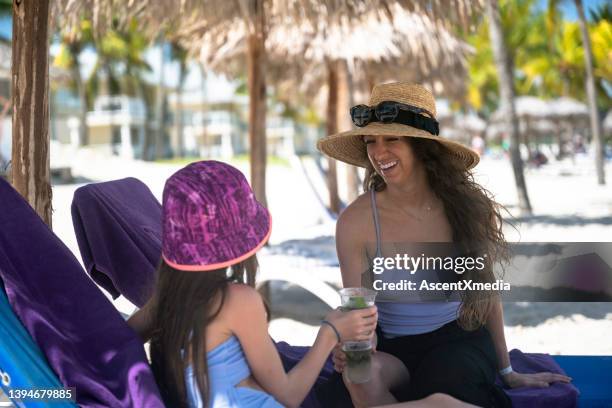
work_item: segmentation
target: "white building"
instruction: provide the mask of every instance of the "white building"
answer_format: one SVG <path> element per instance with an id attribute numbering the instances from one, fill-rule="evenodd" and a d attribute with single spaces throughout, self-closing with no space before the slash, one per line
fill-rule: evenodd
<path id="1" fill-rule="evenodd" d="M 129 97 L 125 95 L 113 96 L 103 95 L 97 97 L 94 103 L 94 110 L 87 113 L 88 139 L 88 145 L 93 147 L 104 148 L 110 147 L 112 153 L 125 158 L 142 158 L 145 140 L 146 110 L 145 104 L 141 99 Z M 79 142 L 79 122 L 78 118 L 72 118 L 69 124 L 70 130 L 70 139 L 72 144 L 78 146 Z"/>
<path id="2" fill-rule="evenodd" d="M 227 159 L 235 155 L 245 154 L 249 151 L 248 130 L 248 100 L 246 96 L 234 96 L 220 100 L 212 98 L 203 98 L 200 92 L 182 95 L 181 109 L 183 117 L 183 126 L 184 148 L 187 155 L 193 155 L 205 158 L 216 158 Z M 282 116 L 279 109 L 272 108 L 268 110 L 266 121 L 267 151 L 270 156 L 289 157 L 295 154 L 314 153 L 316 141 L 320 135 L 317 127 L 296 124 L 293 120 Z M 170 94 L 169 99 L 169 107 L 173 119 L 170 132 L 174 147 L 178 142 L 176 119 L 178 108 L 176 94 Z"/>

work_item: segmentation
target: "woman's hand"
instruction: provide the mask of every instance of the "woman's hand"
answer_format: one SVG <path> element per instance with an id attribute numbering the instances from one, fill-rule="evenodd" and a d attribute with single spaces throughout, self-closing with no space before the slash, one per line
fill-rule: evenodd
<path id="1" fill-rule="evenodd" d="M 348 311 L 335 310 L 331 312 L 326 316 L 326 320 L 330 322 L 338 331 L 340 335 L 341 341 L 364 341 L 369 340 L 374 336 L 378 316 L 376 306 L 366 308 Z"/>
<path id="2" fill-rule="evenodd" d="M 510 388 L 531 387 L 541 388 L 542 387 L 547 387 L 554 382 L 558 382 L 569 383 L 572 379 L 567 376 L 550 372 L 544 372 L 529 374 L 513 372 L 510 373 L 501 377 L 504 383 Z"/>
<path id="3" fill-rule="evenodd" d="M 346 355 L 343 351 L 341 347 L 341 343 L 338 343 L 335 347 L 332 354 L 332 360 L 334 367 L 334 368 L 337 372 L 342 373 L 346 365 Z"/>

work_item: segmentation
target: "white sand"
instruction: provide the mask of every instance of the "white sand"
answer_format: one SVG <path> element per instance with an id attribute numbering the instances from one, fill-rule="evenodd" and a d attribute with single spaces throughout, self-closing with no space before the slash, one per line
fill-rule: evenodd
<path id="1" fill-rule="evenodd" d="M 290 167 L 270 166 L 267 174 L 268 200 L 274 220 L 274 229 L 271 241 L 273 245 L 261 253 L 261 265 L 276 274 L 290 278 L 298 273 L 318 282 L 323 280 L 339 285 L 340 281 L 333 241 L 334 223 L 322 207 L 317 195 L 326 200 L 326 192 L 314 193 L 296 160 L 292 160 Z M 587 157 L 579 157 L 575 166 L 571 162 L 555 163 L 539 169 L 526 171 L 527 183 L 535 215 L 519 225 L 519 233 L 507 228 L 506 233 L 510 240 L 526 242 L 606 242 L 612 240 L 612 188 L 596 186 L 592 163 Z M 509 349 L 518 348 L 527 352 L 546 352 L 554 354 L 612 354 L 612 303 L 581 304 L 533 303 L 531 304 L 506 304 L 506 336 Z M 289 316 L 273 320 L 269 326 L 272 337 L 297 345 L 310 345 L 316 334 L 316 324 L 328 307 L 314 296 L 298 288 L 285 285 L 274 285 L 273 298 L 276 315 Z M 166 178 L 182 166 L 176 165 L 164 165 L 107 158 L 82 150 L 74 157 L 73 174 L 96 182 L 131 176 L 142 179 L 159 199 Z M 478 167 L 477 179 L 493 192 L 496 198 L 516 215 L 516 193 L 509 162 L 485 158 Z M 54 185 L 53 215 L 54 231 L 81 260 L 71 223 L 70 210 L 72 195 L 78 185 Z M 123 298 L 114 302 L 122 313 L 131 313 L 135 308 Z M 309 171 L 315 185 L 321 185 L 320 176 Z M 239 166 L 246 173 L 248 165 L 242 162 Z M 611 167 L 608 163 L 608 180 L 612 178 Z"/>

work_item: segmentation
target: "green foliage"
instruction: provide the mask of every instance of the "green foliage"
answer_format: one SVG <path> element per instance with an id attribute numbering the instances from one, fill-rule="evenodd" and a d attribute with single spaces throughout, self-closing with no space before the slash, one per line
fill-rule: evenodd
<path id="1" fill-rule="evenodd" d="M 498 104 L 498 96 L 497 71 L 495 66 L 493 52 L 490 44 L 488 24 L 484 19 L 476 32 L 468 37 L 468 41 L 475 49 L 475 53 L 469 60 L 470 83 L 467 98 L 472 107 L 481 112 L 487 114 L 496 109 Z M 543 18 L 531 12 L 534 8 L 534 0 L 500 0 L 501 24 L 510 58 L 514 61 L 522 58 L 521 54 L 525 46 L 533 41 L 531 37 L 533 28 L 544 24 Z"/>
<path id="2" fill-rule="evenodd" d="M 500 0 L 501 21 L 507 48 L 515 70 L 515 87 L 518 95 L 533 95 L 545 98 L 568 96 L 580 100 L 586 100 L 585 85 L 584 50 L 578 22 L 564 21 L 556 0 L 549 0 L 546 10 L 538 10 L 535 0 Z M 470 81 L 467 98 L 469 104 L 478 111 L 486 115 L 496 109 L 499 97 L 496 70 L 488 32 L 488 25 L 484 19 L 476 32 L 465 39 L 474 47 L 475 53 L 469 60 Z M 609 18 L 611 8 L 606 4 L 592 14 L 593 23 L 589 27 L 594 57 L 594 71 L 598 96 L 598 105 L 604 109 L 610 107 L 610 99 L 604 87 L 604 82 L 612 83 L 612 24 Z"/>
<path id="3" fill-rule="evenodd" d="M 112 28 L 105 33 L 101 38 L 96 38 L 93 43 L 97 56 L 96 64 L 88 82 L 88 90 L 98 93 L 102 90 L 102 84 L 106 85 L 106 91 L 113 95 L 121 93 L 133 96 L 138 95 L 142 89 L 143 76 L 146 72 L 150 72 L 151 68 L 144 58 L 144 54 L 149 45 L 149 41 L 139 29 L 137 20 L 131 20 L 126 26 L 120 26 L 114 21 Z"/>
<path id="4" fill-rule="evenodd" d="M 0 0 L 0 17 L 11 15 L 12 15 L 12 0 Z"/>
<path id="5" fill-rule="evenodd" d="M 612 22 L 612 3 L 602 3 L 599 7 L 595 9 L 590 12 L 591 21 L 598 23 L 602 21 Z"/>

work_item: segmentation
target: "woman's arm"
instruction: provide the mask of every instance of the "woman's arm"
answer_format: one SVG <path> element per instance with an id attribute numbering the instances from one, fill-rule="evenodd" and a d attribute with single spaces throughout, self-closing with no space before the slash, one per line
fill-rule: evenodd
<path id="1" fill-rule="evenodd" d="M 487 319 L 486 326 L 491 335 L 494 345 L 497 357 L 498 365 L 498 370 L 504 369 L 510 365 L 510 360 L 505 339 L 503 317 L 503 310 L 501 301 L 497 300 L 494 304 Z M 518 373 L 513 371 L 510 373 L 501 377 L 504 383 L 511 388 L 526 387 L 547 387 L 550 383 L 558 381 L 567 383 L 571 381 L 570 377 L 564 375 L 546 372 L 531 374 Z"/>
<path id="2" fill-rule="evenodd" d="M 353 204 L 341 213 L 336 225 L 336 248 L 344 287 L 361 287 L 361 276 L 368 268 L 363 226 L 360 214 L 362 211 Z"/>
<path id="3" fill-rule="evenodd" d="M 289 373 L 285 373 L 278 351 L 268 333 L 265 309 L 260 296 L 255 290 L 247 286 L 235 285 L 231 290 L 227 300 L 228 318 L 230 328 L 239 339 L 254 377 L 261 387 L 272 395 L 282 404 L 289 407 L 298 407 L 314 384 L 325 362 L 337 341 L 336 333 L 327 325 L 322 325 L 313 345 L 305 356 Z M 374 308 L 345 312 L 333 311 L 328 317 L 334 324 L 340 333 L 347 338 L 368 339 L 375 326 L 377 316 Z"/>
<path id="4" fill-rule="evenodd" d="M 336 225 L 336 247 L 343 283 L 343 287 L 361 287 L 362 283 L 361 276 L 369 267 L 366 254 L 365 238 L 364 237 L 365 229 L 363 223 L 363 213 L 366 208 L 357 206 L 353 203 L 343 211 L 340 215 Z M 372 339 L 372 349 L 376 352 L 377 342 L 377 336 L 375 332 Z M 344 354 L 339 347 L 335 350 L 334 357 L 342 358 Z"/>
<path id="5" fill-rule="evenodd" d="M 498 371 L 510 365 L 510 360 L 505 339 L 504 331 L 503 314 L 501 301 L 497 300 L 494 303 L 487 319 L 486 326 L 492 338 L 494 344 L 498 365 Z"/>

